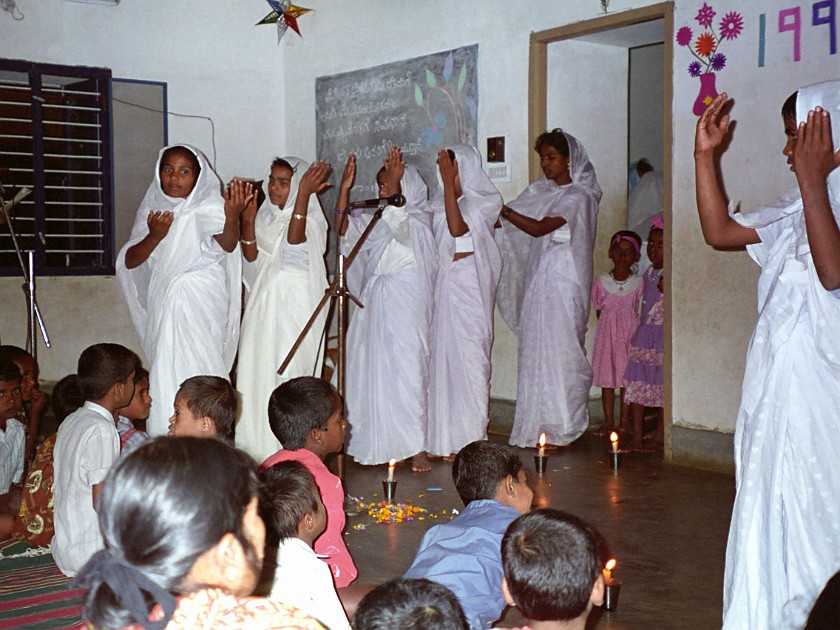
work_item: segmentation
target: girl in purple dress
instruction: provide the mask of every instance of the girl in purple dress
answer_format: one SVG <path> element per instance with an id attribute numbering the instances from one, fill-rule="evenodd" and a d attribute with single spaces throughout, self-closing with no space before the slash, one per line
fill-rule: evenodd
<path id="1" fill-rule="evenodd" d="M 598 320 L 593 349 L 593 385 L 601 387 L 605 422 L 595 435 L 609 435 L 614 429 L 615 389 L 619 387 L 621 403 L 620 422 L 621 431 L 629 433 L 628 426 L 629 407 L 624 400 L 624 376 L 627 365 L 631 339 L 639 323 L 639 307 L 643 290 L 642 277 L 633 274 L 633 266 L 640 259 L 641 237 L 633 231 L 623 230 L 616 233 L 610 241 L 609 256 L 615 267 L 609 272 L 601 274 L 592 285 L 591 298 Z"/>
<path id="2" fill-rule="evenodd" d="M 633 433 L 631 447 L 635 450 L 646 450 L 643 446 L 643 424 L 645 407 L 657 408 L 657 425 L 653 444 L 649 450 L 660 450 L 664 445 L 663 390 L 663 292 L 662 278 L 664 257 L 663 252 L 663 222 L 661 217 L 654 217 L 648 240 L 647 253 L 652 265 L 645 273 L 640 323 L 632 337 L 627 368 L 624 376 L 625 400 L 630 406 Z"/>

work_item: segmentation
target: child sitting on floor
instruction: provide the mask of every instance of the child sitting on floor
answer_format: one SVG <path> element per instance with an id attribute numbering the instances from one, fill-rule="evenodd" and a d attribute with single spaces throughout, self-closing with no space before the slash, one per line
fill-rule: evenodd
<path id="1" fill-rule="evenodd" d="M 133 396 L 129 405 L 119 410 L 116 427 L 120 437 L 121 455 L 125 455 L 137 448 L 141 445 L 150 440 L 149 434 L 134 427 L 134 422 L 145 422 L 149 417 L 152 401 L 149 391 L 150 384 L 149 379 L 149 372 L 141 366 L 137 368 L 134 378 L 135 387 Z"/>
<path id="2" fill-rule="evenodd" d="M 468 630 L 469 627 L 457 599 L 449 589 L 433 581 L 424 579 L 407 579 L 401 578 L 384 583 L 373 590 L 361 601 L 352 621 L 353 630 L 391 630 L 395 628 L 402 630 Z"/>
<path id="3" fill-rule="evenodd" d="M 189 378 L 182 383 L 175 397 L 174 412 L 169 421 L 169 435 L 181 437 L 217 437 L 228 441 L 232 440 L 233 426 L 237 409 L 236 393 L 229 381 L 221 377 L 203 375 Z"/>
<path id="4" fill-rule="evenodd" d="M 291 460 L 277 463 L 261 473 L 260 507 L 263 518 L 269 530 L 274 529 L 279 538 L 277 561 L 270 598 L 296 607 L 317 619 L 332 630 L 349 630 L 350 626 L 345 612 L 337 595 L 329 567 L 315 553 L 312 547 L 316 539 L 325 531 L 327 516 L 315 479 L 302 463 Z"/>
<path id="5" fill-rule="evenodd" d="M 23 423 L 26 430 L 26 438 L 24 454 L 25 461 L 29 460 L 34 450 L 38 436 L 42 414 L 48 402 L 47 396 L 40 390 L 38 382 L 39 370 L 38 365 L 32 355 L 25 350 L 16 346 L 6 345 L 0 347 L 0 357 L 11 360 L 19 368 L 21 376 L 21 394 L 23 403 L 17 418 Z"/>
<path id="6" fill-rule="evenodd" d="M 458 493 L 467 508 L 451 522 L 434 526 L 424 536 L 411 566 L 404 577 L 430 579 L 450 588 L 460 602 L 470 626 L 474 628 L 485 628 L 499 617 L 506 603 L 500 587 L 503 575 L 500 543 L 508 526 L 514 519 L 530 510 L 533 493 L 528 485 L 521 461 L 511 447 L 484 441 L 475 441 L 462 448 L 453 462 L 452 475 Z"/>
<path id="7" fill-rule="evenodd" d="M 518 630 L 527 630 L 529 626 L 546 630 L 584 630 L 587 617 L 593 606 L 602 606 L 604 595 L 604 583 L 601 560 L 601 540 L 594 528 L 576 517 L 558 510 L 540 509 L 517 518 L 509 527 L 504 537 L 501 548 L 504 573 L 502 588 L 507 603 L 518 608 L 528 625 Z"/>
<path id="8" fill-rule="evenodd" d="M 336 587 L 341 588 L 348 586 L 359 574 L 341 535 L 346 521 L 344 510 L 344 491 L 340 478 L 330 472 L 323 461 L 328 455 L 339 452 L 343 449 L 345 428 L 343 400 L 327 381 L 313 377 L 298 377 L 282 384 L 273 391 L 269 400 L 268 413 L 271 430 L 284 447 L 265 460 L 260 467 L 261 472 L 281 461 L 297 461 L 305 465 L 316 481 L 328 516 L 326 530 L 315 542 L 314 549 L 317 554 L 323 555 L 332 572 Z"/>
<path id="9" fill-rule="evenodd" d="M 24 464 L 25 431 L 24 426 L 17 418 L 22 405 L 21 390 L 21 374 L 17 365 L 9 360 L 0 360 L 0 541 L 9 537 L 13 527 L 15 515 L 19 507 L 21 498 L 20 485 Z"/>
<path id="10" fill-rule="evenodd" d="M 130 403 L 134 390 L 134 373 L 141 363 L 135 353 L 119 344 L 105 343 L 92 346 L 83 351 L 78 361 L 77 376 L 79 387 L 85 402 L 83 406 L 66 418 L 59 428 L 54 449 L 55 534 L 52 543 L 53 555 L 56 563 L 63 573 L 72 577 L 103 544 L 96 512 L 101 484 L 119 454 L 119 437 L 115 427 L 114 417 L 116 410 Z"/>

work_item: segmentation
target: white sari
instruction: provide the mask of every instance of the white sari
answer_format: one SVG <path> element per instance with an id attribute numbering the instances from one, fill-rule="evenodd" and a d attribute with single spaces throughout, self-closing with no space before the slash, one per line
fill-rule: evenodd
<path id="1" fill-rule="evenodd" d="M 360 299 L 365 306 L 355 310 L 348 331 L 346 399 L 351 427 L 347 450 L 360 464 L 371 465 L 408 458 L 425 450 L 428 412 L 429 360 L 429 337 L 433 308 L 433 289 L 437 263 L 437 253 L 427 208 L 428 189 L 415 167 L 407 166 L 400 185 L 407 202 L 404 208 L 386 207 L 380 220 L 371 233 L 350 268 L 361 270 Z M 342 248 L 347 255 L 372 219 L 370 214 L 356 218 L 351 217 L 346 236 L 342 240 Z"/>
<path id="2" fill-rule="evenodd" d="M 593 271 L 593 252 L 599 203 L 601 192 L 594 169 L 582 144 L 571 135 L 565 134 L 569 142 L 572 184 L 560 186 L 542 176 L 508 205 L 518 212 L 535 220 L 551 217 L 563 217 L 568 223 L 548 234 L 535 239 L 505 221 L 497 233 L 505 264 L 499 291 L 499 308 L 505 320 L 518 337 L 518 377 L 515 421 L 510 440 L 510 444 L 524 447 L 535 446 L 542 432 L 550 444 L 565 445 L 578 438 L 589 424 L 588 401 L 592 378 L 592 370 L 584 344 L 588 318 Z"/>
<path id="3" fill-rule="evenodd" d="M 160 180 L 160 161 L 166 148 L 160 151 L 154 178 L 138 210 L 129 240 L 118 254 L 116 273 L 150 369 L 150 393 L 154 401 L 147 424 L 148 433 L 152 436 L 166 435 L 176 392 L 183 381 L 195 375 L 213 375 L 228 378 L 236 352 L 239 333 L 239 316 L 241 297 L 241 264 L 239 254 L 228 255 L 213 237 L 223 231 L 225 219 L 221 183 L 201 152 L 187 145 L 178 145 L 186 148 L 197 156 L 201 169 L 193 190 L 186 199 L 169 197 L 163 193 Z M 131 270 L 125 267 L 125 252 L 148 234 L 147 219 L 150 211 L 172 211 L 174 219 L 167 235 L 141 265 Z"/>
<path id="4" fill-rule="evenodd" d="M 308 204 L 304 244 L 289 245 L 287 235 L 299 189 L 300 179 L 310 165 L 296 158 L 285 158 L 294 169 L 290 193 L 283 209 L 272 204 L 268 194 L 268 176 L 263 180 L 264 201 L 258 211 L 255 224 L 258 255 L 253 263 L 246 262 L 242 273 L 247 293 L 237 369 L 237 388 L 241 395 L 242 411 L 236 428 L 235 443 L 260 463 L 282 447 L 272 432 L 268 420 L 268 401 L 273 390 L 282 383 L 295 377 L 307 375 L 320 376 L 323 356 L 322 338 L 327 310 L 322 311 L 282 375 L 277 375 L 277 370 L 323 296 L 327 286 L 326 271 L 323 255 L 326 247 L 327 223 L 316 194 L 311 195 Z"/>
<path id="5" fill-rule="evenodd" d="M 496 292 L 502 265 L 500 251 L 493 238 L 494 226 L 502 207 L 502 198 L 482 168 L 479 150 L 466 145 L 456 145 L 450 148 L 455 152 L 463 195 L 457 200 L 472 241 L 473 254 L 455 261 L 456 241 L 449 231 L 444 206 L 443 187 L 438 174 L 439 189 L 430 202 L 434 232 L 437 243 L 439 269 L 435 285 L 435 309 L 432 324 L 429 403 L 428 452 L 435 455 L 448 456 L 472 441 L 486 438 L 487 433 L 491 367 L 490 356 L 493 340 L 493 316 Z"/>
<path id="6" fill-rule="evenodd" d="M 724 589 L 724 629 L 751 628 L 803 628 L 812 605 L 828 578 L 840 569 L 840 477 L 835 470 L 840 453 L 840 292 L 822 288 L 811 256 L 799 188 L 794 188 L 770 205 L 749 213 L 732 215 L 740 224 L 756 229 L 762 242 L 747 247 L 750 255 L 762 268 L 758 284 L 759 319 L 749 346 L 741 402 L 735 433 L 736 495 L 727 547 Z M 797 99 L 797 120 L 805 121 L 808 111 L 819 105 L 831 113 L 835 148 L 840 145 L 840 82 L 834 81 L 799 89 Z M 840 224 L 840 167 L 827 178 L 834 220 Z"/>

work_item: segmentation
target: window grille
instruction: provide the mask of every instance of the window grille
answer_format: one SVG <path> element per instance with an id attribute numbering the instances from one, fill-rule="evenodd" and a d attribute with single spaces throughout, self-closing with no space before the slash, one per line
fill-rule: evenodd
<path id="1" fill-rule="evenodd" d="M 112 168 L 112 140 L 110 103 L 110 69 L 62 66 L 0 59 L 0 180 L 5 188 L 3 196 L 8 202 L 22 187 L 32 188 L 32 193 L 12 209 L 13 225 L 22 251 L 35 250 L 36 273 L 43 275 L 111 275 L 114 271 Z M 0 275 L 13 276 L 21 273 L 11 238 L 5 225 L 0 225 Z"/>

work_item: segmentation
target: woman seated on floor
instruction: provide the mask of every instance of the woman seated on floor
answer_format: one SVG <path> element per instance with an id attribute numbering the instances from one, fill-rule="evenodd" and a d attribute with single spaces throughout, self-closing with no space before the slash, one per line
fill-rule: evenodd
<path id="1" fill-rule="evenodd" d="M 98 513 L 105 548 L 93 555 L 76 577 L 82 586 L 89 587 L 84 615 L 96 628 L 137 628 L 174 630 L 199 627 L 252 628 L 324 628 L 321 624 L 298 610 L 264 598 L 248 597 L 256 587 L 261 570 L 266 530 L 257 510 L 257 481 L 253 464 L 244 454 L 214 439 L 162 437 L 145 445 L 119 461 L 102 484 Z"/>

